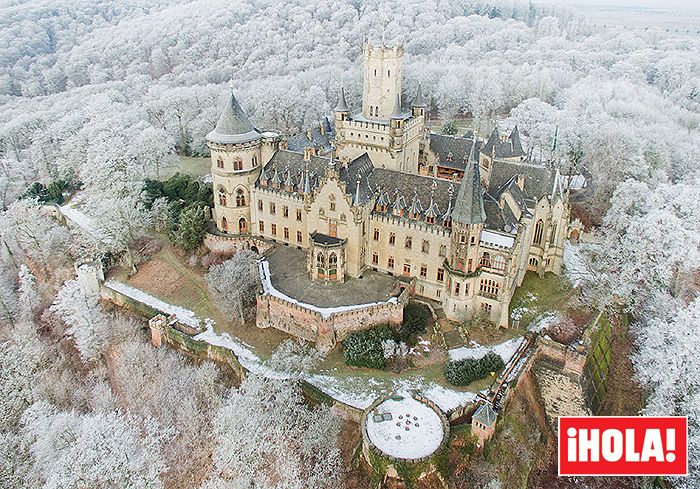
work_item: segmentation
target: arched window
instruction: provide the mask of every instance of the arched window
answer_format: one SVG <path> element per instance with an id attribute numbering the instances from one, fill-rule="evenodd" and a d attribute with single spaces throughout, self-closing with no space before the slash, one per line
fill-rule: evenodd
<path id="1" fill-rule="evenodd" d="M 317 255 L 317 267 L 320 268 L 325 268 L 325 258 L 324 256 L 320 251 Z"/>
<path id="2" fill-rule="evenodd" d="M 236 192 L 236 206 L 239 207 L 245 207 L 246 205 L 246 199 L 244 190 L 239 188 Z"/>
<path id="3" fill-rule="evenodd" d="M 246 219 L 242 217 L 242 218 L 239 219 L 239 233 L 242 234 L 248 233 L 248 227 Z"/>
<path id="4" fill-rule="evenodd" d="M 542 240 L 544 228 L 544 224 L 542 219 L 541 219 L 537 221 L 535 228 L 533 242 L 535 244 L 541 245 L 542 244 Z"/>
<path id="5" fill-rule="evenodd" d="M 329 265 L 331 268 L 337 266 L 337 260 L 338 262 L 337 254 L 334 252 L 330 254 L 329 259 Z"/>
<path id="6" fill-rule="evenodd" d="M 334 194 L 330 194 L 329 197 L 329 203 L 330 211 L 335 211 L 336 209 L 336 199 Z"/>
<path id="7" fill-rule="evenodd" d="M 500 255 L 498 255 L 494 257 L 493 262 L 493 268 L 500 270 L 506 269 L 505 268 L 506 263 L 504 257 Z"/>
<path id="8" fill-rule="evenodd" d="M 226 206 L 227 204 L 227 199 L 225 189 L 221 188 L 220 187 L 218 195 L 219 203 L 220 206 Z"/>
<path id="9" fill-rule="evenodd" d="M 481 258 L 480 265 L 482 266 L 489 267 L 491 266 L 490 255 L 488 252 L 484 252 Z"/>
<path id="10" fill-rule="evenodd" d="M 228 223 L 226 217 L 222 217 L 221 222 L 221 230 L 224 232 L 228 232 Z"/>

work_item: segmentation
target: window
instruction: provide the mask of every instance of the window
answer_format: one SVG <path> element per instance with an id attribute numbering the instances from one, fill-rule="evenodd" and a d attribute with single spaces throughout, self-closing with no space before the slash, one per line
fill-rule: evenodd
<path id="1" fill-rule="evenodd" d="M 289 210 L 287 205 L 283 206 L 283 217 L 288 218 L 289 216 Z"/>
<path id="2" fill-rule="evenodd" d="M 441 290 L 437 289 L 439 290 L 436 290 L 436 298 L 440 298 L 441 296 Z"/>
<path id="3" fill-rule="evenodd" d="M 222 217 L 221 222 L 221 227 L 222 231 L 226 232 L 227 234 L 228 230 L 228 223 L 226 217 Z"/>
<path id="4" fill-rule="evenodd" d="M 329 205 L 330 207 L 330 211 L 335 211 L 336 209 L 335 196 L 332 194 L 329 195 L 329 200 L 330 204 Z"/>
<path id="5" fill-rule="evenodd" d="M 317 255 L 317 258 L 316 263 L 318 276 L 321 278 L 325 277 L 325 257 L 320 251 Z"/>
<path id="6" fill-rule="evenodd" d="M 482 311 L 486 314 L 490 314 L 492 310 L 492 304 L 482 303 L 480 305 Z"/>
<path id="7" fill-rule="evenodd" d="M 403 275 L 406 276 L 410 276 L 411 269 L 411 265 L 407 263 L 404 263 L 403 268 Z"/>
<path id="8" fill-rule="evenodd" d="M 498 255 L 494 257 L 492 264 L 493 268 L 500 270 L 504 270 L 505 268 L 506 263 L 504 257 L 500 255 Z"/>
<path id="9" fill-rule="evenodd" d="M 467 271 L 470 272 L 472 271 L 473 265 L 473 259 L 469 258 L 471 259 L 468 259 L 468 266 Z"/>
<path id="10" fill-rule="evenodd" d="M 283 235 L 285 240 L 289 240 L 290 232 L 289 234 L 289 229 L 288 227 L 284 227 L 283 231 Z"/>
<path id="11" fill-rule="evenodd" d="M 242 170 L 243 168 L 243 164 L 241 159 L 240 158 L 236 158 L 233 162 L 233 169 L 236 170 Z"/>
<path id="12" fill-rule="evenodd" d="M 424 253 L 429 253 L 430 246 L 429 241 L 425 240 L 423 240 L 421 250 Z"/>
<path id="13" fill-rule="evenodd" d="M 484 252 L 482 255 L 480 262 L 480 266 L 489 267 L 490 267 L 491 263 L 490 259 L 490 255 L 488 252 Z"/>
<path id="14" fill-rule="evenodd" d="M 302 243 L 303 239 L 302 238 L 302 233 L 301 231 L 297 231 L 296 234 L 296 239 L 298 243 Z"/>
<path id="15" fill-rule="evenodd" d="M 394 267 L 394 258 L 391 256 L 389 256 L 387 265 L 389 269 L 393 269 Z"/>
<path id="16" fill-rule="evenodd" d="M 328 223 L 329 228 L 328 235 L 332 237 L 337 237 L 337 224 L 335 220 L 329 220 Z"/>
<path id="17" fill-rule="evenodd" d="M 236 206 L 239 207 L 245 207 L 246 205 L 246 199 L 244 190 L 239 188 L 236 192 Z"/>
<path id="18" fill-rule="evenodd" d="M 466 243 L 466 235 L 460 235 L 460 243 L 462 244 Z"/>
<path id="19" fill-rule="evenodd" d="M 271 224 L 271 234 L 276 236 L 277 227 L 276 224 Z"/>
<path id="20" fill-rule="evenodd" d="M 438 268 L 437 271 L 437 281 L 439 282 L 443 282 L 444 280 L 444 271 L 442 268 Z"/>
<path id="21" fill-rule="evenodd" d="M 274 215 L 276 212 L 276 207 L 275 203 L 271 202 L 269 204 L 269 213 Z"/>
<path id="22" fill-rule="evenodd" d="M 410 236 L 405 238 L 405 248 L 407 249 L 411 249 L 412 247 L 412 239 Z"/>
<path id="23" fill-rule="evenodd" d="M 389 245 L 395 245 L 395 242 L 396 238 L 395 233 L 390 233 L 389 240 Z"/>
<path id="24" fill-rule="evenodd" d="M 296 212 L 296 219 L 297 221 L 301 221 L 302 219 L 302 213 L 301 209 L 297 209 Z"/>
<path id="25" fill-rule="evenodd" d="M 479 293 L 485 297 L 496 298 L 498 295 L 500 285 L 497 281 L 490 279 L 481 279 Z"/>
<path id="26" fill-rule="evenodd" d="M 534 244 L 541 245 L 542 243 L 542 238 L 544 229 L 544 224 L 542 219 L 541 219 L 537 221 L 535 228 L 533 242 Z"/>
<path id="27" fill-rule="evenodd" d="M 337 254 L 334 252 L 330 254 L 329 259 L 329 275 L 332 279 L 337 277 L 337 263 L 338 259 Z"/>
<path id="28" fill-rule="evenodd" d="M 373 236 L 374 241 L 379 241 L 380 237 L 380 232 L 378 228 L 374 228 L 373 235 Z"/>
<path id="29" fill-rule="evenodd" d="M 247 222 L 245 218 L 241 217 L 239 220 L 239 232 L 240 234 L 244 234 L 248 232 L 248 226 Z"/>
<path id="30" fill-rule="evenodd" d="M 377 265 L 378 265 L 378 254 L 377 252 L 373 252 L 372 257 L 372 264 Z"/>
<path id="31" fill-rule="evenodd" d="M 262 200 L 258 200 L 258 209 L 259 211 L 263 211 L 263 202 Z"/>
<path id="32" fill-rule="evenodd" d="M 423 278 L 427 277 L 427 266 L 426 264 L 422 264 L 420 270 L 420 276 Z"/>
<path id="33" fill-rule="evenodd" d="M 440 245 L 439 252 L 439 256 L 444 257 L 446 256 L 446 246 L 444 245 Z"/>
<path id="34" fill-rule="evenodd" d="M 260 233 L 264 233 L 265 231 L 265 226 L 263 221 L 259 221 L 259 231 Z"/>
<path id="35" fill-rule="evenodd" d="M 460 285 L 462 285 L 458 282 L 455 282 L 454 294 L 458 296 L 460 293 Z"/>
<path id="36" fill-rule="evenodd" d="M 473 245 L 475 244 L 475 236 L 471 236 L 470 240 L 470 244 Z"/>
<path id="37" fill-rule="evenodd" d="M 257 156 L 253 156 L 252 159 L 252 166 L 255 167 L 257 166 L 258 162 Z"/>
<path id="38" fill-rule="evenodd" d="M 557 228 L 556 224 L 554 225 L 553 225 L 550 238 L 550 245 L 554 245 L 556 240 L 556 236 Z"/>
<path id="39" fill-rule="evenodd" d="M 218 198 L 220 207 L 221 206 L 226 206 L 227 204 L 227 199 L 225 191 L 222 187 L 219 191 Z"/>
<path id="40" fill-rule="evenodd" d="M 224 162 L 222 158 L 220 156 L 217 160 L 217 167 L 223 169 L 224 167 Z"/>

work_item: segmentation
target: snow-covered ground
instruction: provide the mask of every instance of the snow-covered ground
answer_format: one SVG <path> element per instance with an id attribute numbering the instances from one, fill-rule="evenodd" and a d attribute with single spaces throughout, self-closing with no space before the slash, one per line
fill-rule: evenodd
<path id="1" fill-rule="evenodd" d="M 174 305 L 165 302 L 157 298 L 152 296 L 141 290 L 113 280 L 108 280 L 104 285 L 106 287 L 121 293 L 130 298 L 154 308 L 164 313 L 176 315 L 179 321 L 189 326 L 200 329 L 201 325 L 199 319 L 197 319 L 193 311 Z"/>
<path id="2" fill-rule="evenodd" d="M 260 259 L 258 265 L 261 282 L 265 293 L 279 298 L 298 305 L 304 308 L 320 313 L 322 317 L 327 318 L 334 314 L 353 310 L 362 309 L 373 306 L 391 303 L 397 303 L 397 297 L 390 297 L 387 301 L 361 304 L 324 308 L 299 301 L 281 292 L 274 287 L 272 283 L 269 268 L 269 262 L 265 259 Z"/>
<path id="3" fill-rule="evenodd" d="M 585 282 L 593 280 L 593 275 L 590 270 L 583 255 L 580 245 L 571 243 L 567 241 L 565 244 L 563 260 L 564 260 L 564 272 L 575 288 L 581 285 Z"/>
<path id="4" fill-rule="evenodd" d="M 470 346 L 461 347 L 449 350 L 448 352 L 450 360 L 457 361 L 467 359 L 480 359 L 490 352 L 496 352 L 506 363 L 511 358 L 524 338 L 522 337 L 516 337 L 491 347 L 486 347 L 481 345 L 475 341 L 470 342 Z"/>
<path id="5" fill-rule="evenodd" d="M 403 399 L 387 399 L 370 412 L 366 420 L 366 431 L 371 442 L 380 450 L 386 454 L 400 459 L 414 459 L 429 456 L 438 449 L 443 438 L 444 432 L 440 417 L 431 407 L 415 399 L 407 392 L 402 392 L 398 394 Z"/>
<path id="6" fill-rule="evenodd" d="M 74 204 L 70 203 L 60 207 L 60 211 L 65 217 L 65 218 L 78 227 L 97 240 L 109 244 L 111 241 L 100 229 L 91 218 L 76 208 Z"/>

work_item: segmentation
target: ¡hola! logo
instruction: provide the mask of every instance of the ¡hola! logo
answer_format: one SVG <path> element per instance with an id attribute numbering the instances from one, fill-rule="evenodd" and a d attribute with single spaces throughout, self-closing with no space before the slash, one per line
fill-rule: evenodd
<path id="1" fill-rule="evenodd" d="M 688 474 L 687 439 L 687 417 L 623 417 L 586 416 L 582 417 L 560 417 L 558 434 L 559 476 L 611 475 L 618 476 L 652 475 L 669 475 L 682 476 Z"/>

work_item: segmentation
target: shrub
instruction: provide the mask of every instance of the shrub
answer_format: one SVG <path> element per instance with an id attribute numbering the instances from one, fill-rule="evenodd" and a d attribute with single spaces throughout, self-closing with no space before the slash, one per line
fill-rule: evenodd
<path id="1" fill-rule="evenodd" d="M 388 326 L 385 325 L 350 334 L 343 342 L 343 350 L 344 360 L 347 365 L 379 369 L 383 369 L 386 365 L 386 361 L 382 344 L 384 340 L 394 339 L 394 332 Z"/>
<path id="2" fill-rule="evenodd" d="M 494 352 L 490 352 L 480 359 L 467 359 L 448 362 L 445 367 L 445 377 L 447 381 L 454 385 L 462 386 L 467 385 L 476 380 L 483 378 L 491 372 L 498 372 L 504 367 L 504 363 L 501 357 Z"/>
<path id="3" fill-rule="evenodd" d="M 75 182 L 70 178 L 66 180 L 59 179 L 52 181 L 47 186 L 40 182 L 34 182 L 20 198 L 35 198 L 42 203 L 54 203 L 60 205 L 64 203 L 64 192 L 71 194 L 81 186 L 80 182 Z"/>
<path id="4" fill-rule="evenodd" d="M 418 335 L 425 332 L 432 323 L 432 315 L 428 307 L 422 304 L 411 302 L 404 308 L 403 315 L 403 322 L 398 332 L 399 339 L 410 346 L 415 346 Z"/>

